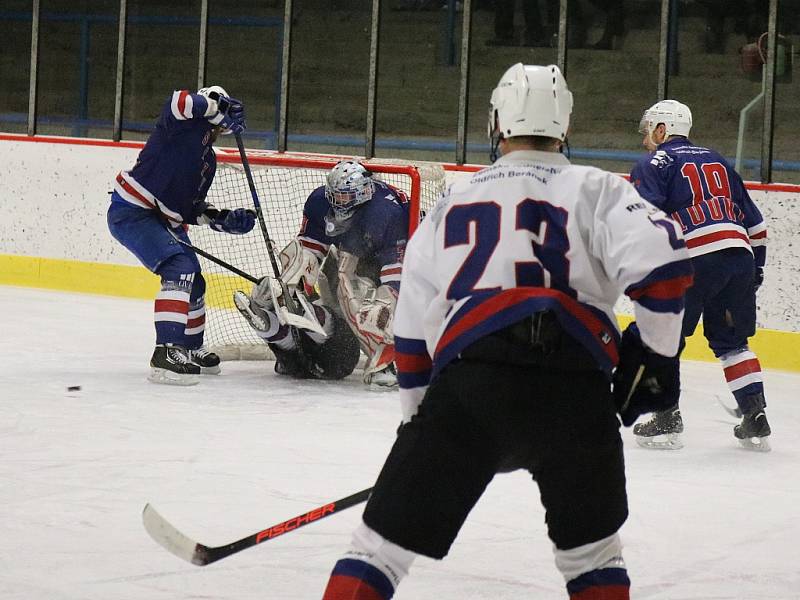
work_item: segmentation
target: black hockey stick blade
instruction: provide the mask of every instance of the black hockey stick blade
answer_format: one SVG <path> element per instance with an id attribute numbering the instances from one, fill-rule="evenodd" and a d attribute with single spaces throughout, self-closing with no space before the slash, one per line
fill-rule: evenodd
<path id="1" fill-rule="evenodd" d="M 717 401 L 728 414 L 737 419 L 742 417 L 742 412 L 738 406 L 732 408 L 724 403 L 722 399 L 719 395 L 715 395 Z"/>
<path id="2" fill-rule="evenodd" d="M 149 504 L 145 505 L 142 515 L 144 527 L 154 540 L 171 553 L 186 561 L 198 566 L 205 566 L 241 551 L 295 530 L 316 521 L 362 503 L 369 498 L 372 488 L 368 488 L 349 496 L 324 505 L 274 525 L 234 542 L 220 546 L 210 547 L 193 540 L 179 531 L 165 519 Z"/>

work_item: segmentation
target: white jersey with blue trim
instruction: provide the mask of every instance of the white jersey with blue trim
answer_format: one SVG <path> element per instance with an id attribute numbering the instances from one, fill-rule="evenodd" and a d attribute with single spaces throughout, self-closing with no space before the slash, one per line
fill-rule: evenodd
<path id="1" fill-rule="evenodd" d="M 398 375 L 406 418 L 414 413 L 429 381 L 467 346 L 482 337 L 540 311 L 553 310 L 564 330 L 585 346 L 603 370 L 610 373 L 616 364 L 619 332 L 612 306 L 623 292 L 633 299 L 635 314 L 645 344 L 660 354 L 674 356 L 678 349 L 683 311 L 683 292 L 692 280 L 692 265 L 679 226 L 664 213 L 646 201 L 622 177 L 591 167 L 571 165 L 562 154 L 534 151 L 514 151 L 467 179 L 453 185 L 422 223 L 408 244 L 403 267 L 403 281 L 394 322 Z"/>

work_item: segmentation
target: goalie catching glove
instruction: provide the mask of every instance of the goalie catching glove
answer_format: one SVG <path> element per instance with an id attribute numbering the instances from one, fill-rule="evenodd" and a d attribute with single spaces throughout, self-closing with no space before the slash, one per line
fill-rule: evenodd
<path id="1" fill-rule="evenodd" d="M 668 357 L 657 354 L 644 345 L 635 322 L 629 325 L 623 333 L 619 348 L 619 363 L 613 374 L 613 398 L 622 422 L 626 427 L 630 427 L 641 414 L 663 411 L 677 404 L 680 393 L 679 366 L 679 356 Z"/>

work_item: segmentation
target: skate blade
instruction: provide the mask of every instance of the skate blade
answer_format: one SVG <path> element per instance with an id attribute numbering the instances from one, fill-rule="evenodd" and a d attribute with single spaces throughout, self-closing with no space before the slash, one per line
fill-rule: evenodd
<path id="1" fill-rule="evenodd" d="M 737 438 L 742 447 L 750 451 L 763 452 L 768 452 L 772 450 L 767 437 L 754 437 L 742 439 Z"/>
<path id="2" fill-rule="evenodd" d="M 391 384 L 372 382 L 371 381 L 368 385 L 370 391 L 377 392 L 388 392 L 395 391 L 399 390 L 399 386 L 397 383 Z"/>
<path id="3" fill-rule="evenodd" d="M 195 385 L 199 383 L 199 379 L 197 375 L 175 373 L 175 372 L 160 368 L 151 368 L 151 372 L 147 379 L 153 383 L 170 385 L 187 386 Z"/>
<path id="4" fill-rule="evenodd" d="M 649 437 L 634 436 L 636 441 L 639 446 L 647 449 L 668 450 L 678 450 L 683 448 L 683 443 L 679 435 L 681 434 L 673 433 Z"/>
<path id="5" fill-rule="evenodd" d="M 211 367 L 203 367 L 199 365 L 201 369 L 201 375 L 219 375 L 221 372 L 221 367 L 218 365 Z"/>

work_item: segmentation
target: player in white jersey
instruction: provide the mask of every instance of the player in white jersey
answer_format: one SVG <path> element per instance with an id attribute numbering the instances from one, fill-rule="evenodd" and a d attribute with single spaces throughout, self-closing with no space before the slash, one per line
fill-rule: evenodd
<path id="1" fill-rule="evenodd" d="M 563 575 L 570 599 L 628 600 L 630 586 L 617 532 L 628 514 L 622 446 L 617 413 L 627 427 L 654 406 L 667 406 L 679 396 L 678 353 L 685 288 L 692 283 L 692 266 L 678 226 L 663 213 L 642 199 L 626 180 L 593 167 L 573 166 L 559 151 L 567 133 L 573 98 L 558 67 L 515 65 L 505 73 L 492 95 L 489 128 L 493 151 L 502 155 L 493 165 L 452 186 L 410 239 L 403 266 L 404 277 L 394 321 L 397 365 L 405 422 L 378 478 L 349 551 L 335 565 L 323 599 L 390 599 L 417 554 L 443 559 L 469 513 L 496 473 L 527 469 L 538 484 L 557 566 Z M 636 320 L 620 337 L 612 307 L 622 292 L 633 300 Z"/>

